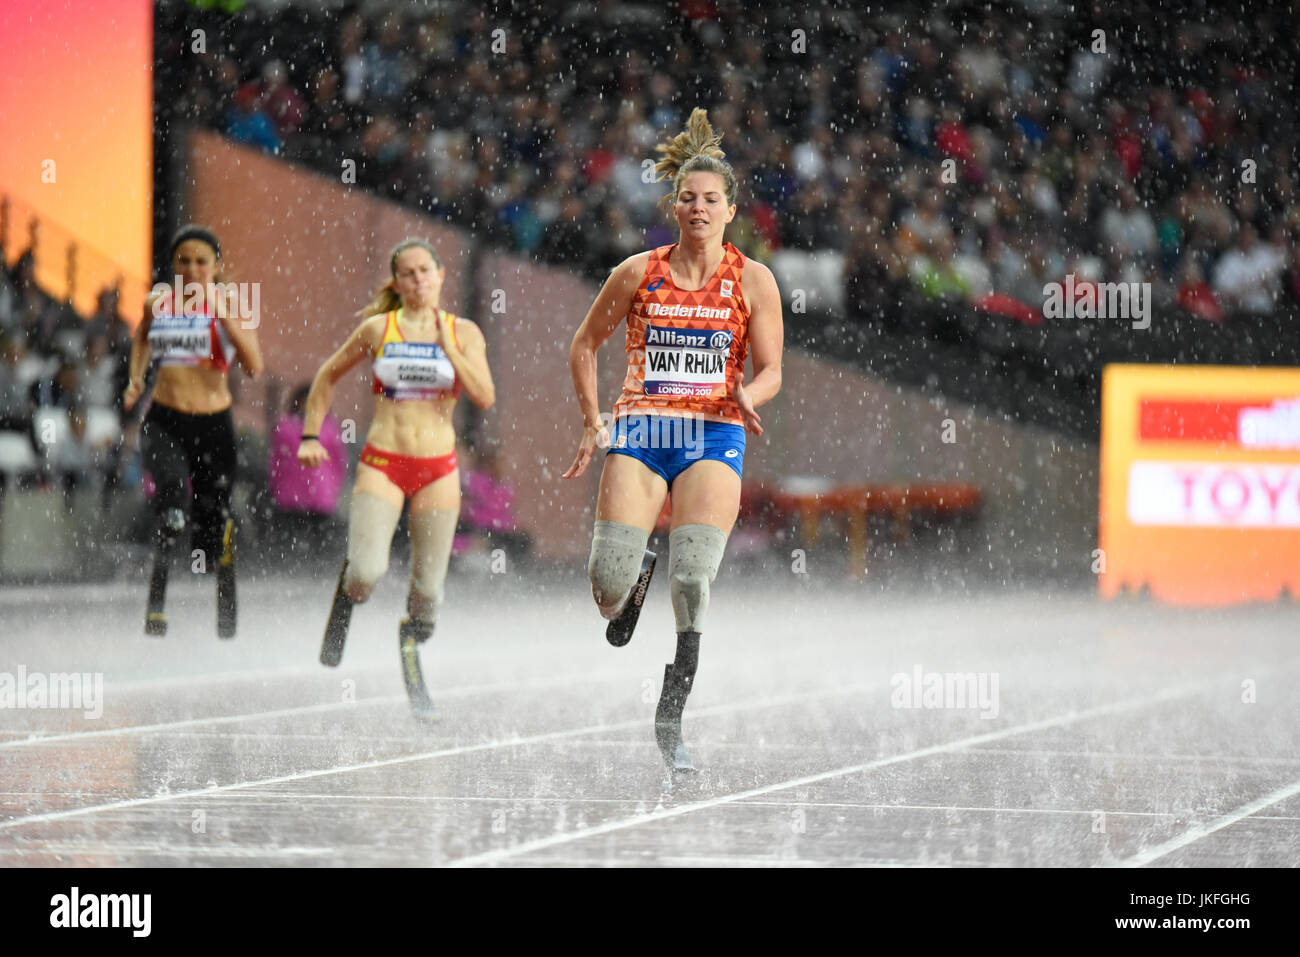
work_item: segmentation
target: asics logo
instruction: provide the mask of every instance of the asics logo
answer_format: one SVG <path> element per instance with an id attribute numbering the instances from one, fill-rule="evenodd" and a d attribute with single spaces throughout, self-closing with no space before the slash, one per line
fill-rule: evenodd
<path id="1" fill-rule="evenodd" d="M 647 291 L 656 291 L 664 282 L 664 277 L 657 277 L 654 281 L 647 285 Z"/>

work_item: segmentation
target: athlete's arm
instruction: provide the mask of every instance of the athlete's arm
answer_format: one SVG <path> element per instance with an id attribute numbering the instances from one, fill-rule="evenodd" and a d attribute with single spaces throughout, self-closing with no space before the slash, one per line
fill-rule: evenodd
<path id="1" fill-rule="evenodd" d="M 129 372 L 128 386 L 124 393 L 124 410 L 130 410 L 138 400 L 144 388 L 144 379 L 151 357 L 151 350 L 147 338 L 152 322 L 154 305 L 160 297 L 156 294 L 150 294 L 146 300 L 142 319 L 133 332 L 128 368 Z"/>
<path id="2" fill-rule="evenodd" d="M 456 372 L 456 376 L 467 396 L 480 408 L 486 410 L 494 404 L 495 390 L 486 354 L 485 337 L 474 322 L 464 319 L 456 319 L 454 335 L 450 334 L 449 323 L 446 312 L 439 312 L 439 319 L 443 347 Z"/>
<path id="3" fill-rule="evenodd" d="M 571 344 L 570 357 L 571 374 L 584 424 L 584 434 L 575 460 L 562 477 L 573 478 L 583 474 L 593 454 L 601 428 L 597 381 L 597 351 L 626 317 L 646 266 L 650 253 L 644 252 L 627 259 L 611 273 L 576 333 Z"/>
<path id="4" fill-rule="evenodd" d="M 378 336 L 377 324 L 385 321 L 382 314 L 363 321 L 344 344 L 321 366 L 314 378 L 304 409 L 304 434 L 318 435 L 332 401 L 336 384 L 350 370 L 373 354 Z M 301 442 L 298 452 L 299 463 L 308 467 L 316 467 L 330 457 L 318 439 Z"/>
<path id="5" fill-rule="evenodd" d="M 736 396 L 746 420 L 746 429 L 758 435 L 762 434 L 761 421 L 754 409 L 768 402 L 779 392 L 782 381 L 783 325 L 782 305 L 779 290 L 771 272 L 766 266 L 753 260 L 747 260 L 743 275 L 746 297 L 749 301 L 750 315 L 748 326 L 749 343 L 754 377 L 747 387 L 743 383 L 743 372 L 737 381 Z"/>
<path id="6" fill-rule="evenodd" d="M 255 328 L 244 328 L 240 319 L 226 315 L 219 298 L 218 303 L 218 319 L 225 329 L 235 349 L 238 363 L 247 375 L 255 377 L 262 373 L 264 366 Z"/>

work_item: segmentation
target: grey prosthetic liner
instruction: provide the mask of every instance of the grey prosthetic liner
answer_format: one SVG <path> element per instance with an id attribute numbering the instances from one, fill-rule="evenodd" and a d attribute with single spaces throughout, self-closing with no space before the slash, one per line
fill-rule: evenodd
<path id="1" fill-rule="evenodd" d="M 407 605 L 409 621 L 421 624 L 413 629 L 417 642 L 423 642 L 430 636 L 443 600 L 445 583 L 459 512 L 458 508 L 411 511 L 408 517 L 411 539 L 412 564 L 410 589 Z"/>
<path id="2" fill-rule="evenodd" d="M 671 598 L 678 632 L 700 632 L 708 605 L 710 584 L 715 578 L 724 553 L 727 536 L 721 529 L 705 524 L 681 525 L 670 533 L 669 573 Z"/>
<path id="3" fill-rule="evenodd" d="M 354 495 L 351 503 L 346 573 L 343 580 L 343 590 L 353 603 L 363 603 L 369 599 L 375 586 L 387 570 L 393 537 L 401 514 L 401 507 L 377 496 L 362 492 Z"/>
<path id="4" fill-rule="evenodd" d="M 603 617 L 612 620 L 619 615 L 639 575 L 649 536 L 648 531 L 632 526 L 605 520 L 596 520 L 588 568 L 593 597 Z"/>
<path id="5" fill-rule="evenodd" d="M 682 525 L 671 532 L 669 566 L 670 590 L 678 632 L 675 660 L 666 666 L 661 694 L 656 711 L 656 739 L 667 765 L 675 771 L 689 771 L 694 769 L 682 740 L 681 718 L 697 669 L 701 628 L 709 597 L 709 586 L 716 576 L 725 548 L 727 535 L 715 527 L 703 524 Z"/>
<path id="6" fill-rule="evenodd" d="M 355 493 L 351 502 L 348 553 L 341 570 L 326 627 L 320 658 L 321 663 L 335 668 L 340 662 L 350 623 L 354 602 L 364 602 L 369 598 L 376 583 L 386 570 L 393 535 L 402 509 L 376 496 L 364 493 Z"/>

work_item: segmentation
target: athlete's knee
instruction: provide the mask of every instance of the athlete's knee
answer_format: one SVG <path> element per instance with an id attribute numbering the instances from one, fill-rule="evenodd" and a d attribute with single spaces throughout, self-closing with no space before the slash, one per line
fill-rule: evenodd
<path id="1" fill-rule="evenodd" d="M 588 568 L 593 597 L 603 613 L 608 617 L 617 611 L 634 584 L 640 569 L 649 535 L 647 531 L 636 527 L 604 520 L 596 520 Z"/>
<path id="2" fill-rule="evenodd" d="M 356 604 L 368 600 L 376 585 L 387 571 L 393 531 L 400 515 L 401 506 L 372 495 L 362 493 L 354 495 L 351 508 L 347 557 L 348 565 L 344 583 L 344 591 Z"/>
<path id="3" fill-rule="evenodd" d="M 690 524 L 677 527 L 670 534 L 669 576 L 671 597 L 678 631 L 701 632 L 704 615 L 708 605 L 710 583 L 715 579 L 725 548 L 727 536 L 721 529 L 705 524 Z"/>
<path id="4" fill-rule="evenodd" d="M 435 621 L 443 600 L 447 570 L 458 517 L 458 509 L 424 509 L 411 512 L 409 517 L 412 541 L 411 588 L 408 597 L 408 612 L 413 618 Z"/>
<path id="5" fill-rule="evenodd" d="M 344 591 L 354 603 L 364 603 L 370 598 L 378 582 L 387 570 L 387 555 L 378 560 L 373 557 L 352 554 L 348 555 L 348 565 L 343 584 Z"/>

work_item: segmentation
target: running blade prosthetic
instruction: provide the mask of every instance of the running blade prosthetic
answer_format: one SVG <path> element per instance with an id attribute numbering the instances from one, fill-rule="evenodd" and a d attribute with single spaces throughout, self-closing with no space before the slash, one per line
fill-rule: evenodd
<path id="1" fill-rule="evenodd" d="M 640 571 L 623 608 L 619 615 L 608 623 L 606 632 L 607 642 L 616 647 L 622 647 L 629 642 L 638 619 L 656 563 L 656 553 L 646 549 Z"/>
<path id="2" fill-rule="evenodd" d="M 236 631 L 237 609 L 235 571 L 235 549 L 233 520 L 228 519 L 225 524 L 222 539 L 222 551 L 217 570 L 217 634 L 222 639 L 234 638 Z"/>
<path id="3" fill-rule="evenodd" d="M 419 660 L 418 645 L 429 638 L 433 629 L 433 623 L 419 619 L 407 618 L 402 620 L 399 629 L 399 644 L 403 678 L 413 712 L 418 718 L 429 719 L 435 717 L 433 704 L 426 687 Z"/>
<path id="4" fill-rule="evenodd" d="M 655 717 L 656 740 L 667 765 L 673 772 L 689 772 L 695 769 L 682 741 L 681 719 L 684 706 L 693 679 L 679 679 L 671 663 L 666 665 L 663 685 Z"/>
<path id="5" fill-rule="evenodd" d="M 344 581 L 349 563 L 345 560 L 341 569 L 325 632 L 319 659 L 322 664 L 336 668 L 340 663 L 353 609 L 353 602 L 344 589 Z"/>

